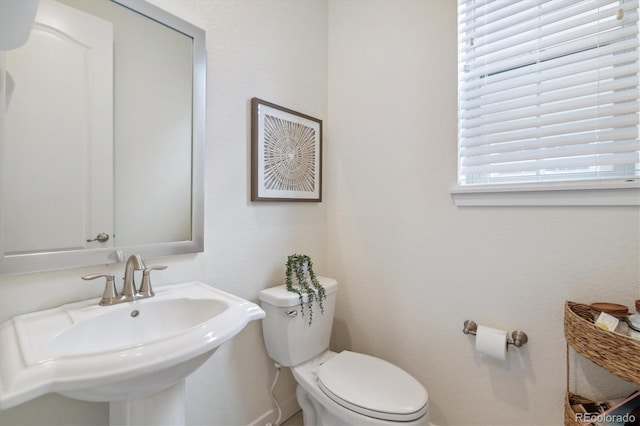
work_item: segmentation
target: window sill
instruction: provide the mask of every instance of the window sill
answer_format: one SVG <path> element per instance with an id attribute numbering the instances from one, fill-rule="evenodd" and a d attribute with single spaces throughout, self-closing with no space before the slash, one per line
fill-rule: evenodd
<path id="1" fill-rule="evenodd" d="M 477 207 L 482 206 L 640 206 L 640 178 L 632 181 L 604 181 L 600 183 L 585 183 L 530 185 L 506 185 L 476 186 L 457 188 L 450 191 L 455 205 L 460 207 L 473 206 Z"/>

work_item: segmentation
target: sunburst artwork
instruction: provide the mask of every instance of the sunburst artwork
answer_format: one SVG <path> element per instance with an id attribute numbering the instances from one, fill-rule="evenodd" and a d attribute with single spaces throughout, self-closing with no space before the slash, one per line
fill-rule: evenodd
<path id="1" fill-rule="evenodd" d="M 321 155 L 322 121 L 314 118 L 253 97 L 252 107 L 252 201 L 278 200 L 293 201 L 321 201 Z"/>

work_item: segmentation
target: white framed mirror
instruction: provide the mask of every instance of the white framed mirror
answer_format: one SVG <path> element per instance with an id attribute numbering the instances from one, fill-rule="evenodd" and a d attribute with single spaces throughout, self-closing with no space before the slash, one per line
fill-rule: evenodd
<path id="1" fill-rule="evenodd" d="M 203 248 L 203 184 L 206 56 L 204 31 L 143 0 L 40 0 L 35 22 L 28 42 L 20 48 L 0 53 L 0 275 L 113 263 L 135 253 L 151 257 L 201 252 Z"/>

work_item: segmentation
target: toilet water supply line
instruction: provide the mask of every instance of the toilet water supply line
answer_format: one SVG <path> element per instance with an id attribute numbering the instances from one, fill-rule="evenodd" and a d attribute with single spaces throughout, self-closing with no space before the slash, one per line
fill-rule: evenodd
<path id="1" fill-rule="evenodd" d="M 274 363 L 276 370 L 276 374 L 270 390 L 271 396 L 274 403 L 277 409 L 278 414 L 276 419 L 273 424 L 268 422 L 265 426 L 279 426 L 281 421 L 282 411 L 280 406 L 274 394 L 274 390 L 278 380 L 282 366 L 278 363 Z"/>

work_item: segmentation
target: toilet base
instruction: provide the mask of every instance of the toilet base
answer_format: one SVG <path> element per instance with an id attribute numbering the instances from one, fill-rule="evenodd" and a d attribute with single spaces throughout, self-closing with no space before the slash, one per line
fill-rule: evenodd
<path id="1" fill-rule="evenodd" d="M 352 425 L 357 426 L 361 425 L 394 426 L 398 425 L 407 426 L 429 426 L 429 420 L 428 409 L 425 415 L 418 419 L 408 422 L 396 422 L 378 419 L 360 414 L 345 408 L 328 397 L 320 388 L 317 383 L 317 372 L 320 364 L 337 354 L 328 351 L 319 356 L 298 366 L 292 367 L 292 373 L 298 384 L 296 391 L 297 400 L 303 411 L 304 426 L 335 426 Z"/>
<path id="2" fill-rule="evenodd" d="M 317 401 L 310 397 L 302 387 L 298 384 L 296 391 L 297 399 L 302 409 L 303 415 L 303 424 L 306 426 L 335 426 L 339 425 L 356 424 L 354 423 L 345 423 L 348 421 L 337 416 Z M 360 422 L 357 424 L 366 424 Z"/>

